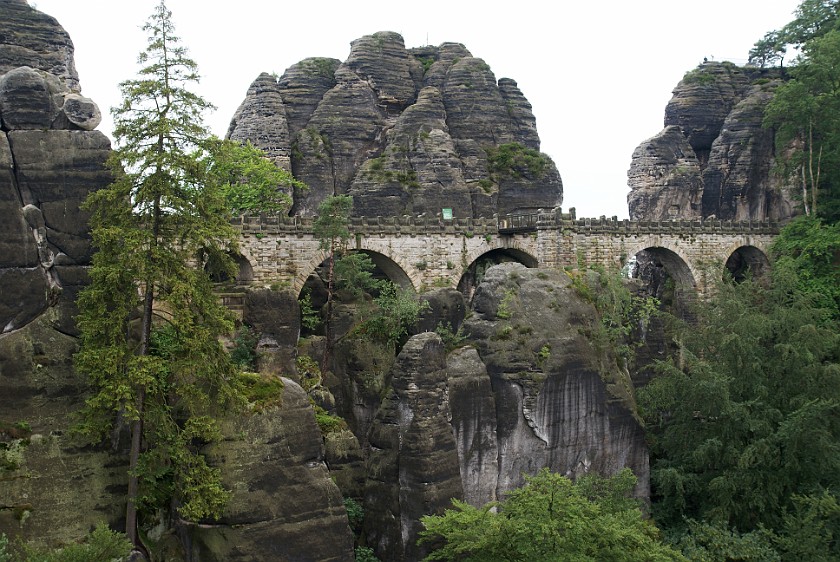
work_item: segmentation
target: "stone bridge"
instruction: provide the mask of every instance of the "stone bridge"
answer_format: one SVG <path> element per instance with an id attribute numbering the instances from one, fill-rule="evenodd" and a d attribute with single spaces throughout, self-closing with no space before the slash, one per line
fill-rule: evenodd
<path id="1" fill-rule="evenodd" d="M 375 264 L 394 282 L 417 291 L 440 287 L 456 287 L 466 290 L 481 263 L 516 260 L 529 267 L 561 268 L 600 265 L 609 268 L 622 268 L 639 252 L 646 251 L 684 288 L 693 288 L 701 294 L 728 269 L 736 275 L 748 268 L 758 272 L 768 266 L 767 251 L 779 230 L 778 224 L 767 223 L 688 220 L 651 222 L 609 219 L 580 219 L 558 210 L 548 213 L 490 218 L 442 220 L 436 217 L 352 218 L 350 226 L 352 248 L 369 254 Z M 307 278 L 326 257 L 313 233 L 313 219 L 309 217 L 263 216 L 242 216 L 233 222 L 240 230 L 239 283 L 290 287 L 299 293 Z"/>

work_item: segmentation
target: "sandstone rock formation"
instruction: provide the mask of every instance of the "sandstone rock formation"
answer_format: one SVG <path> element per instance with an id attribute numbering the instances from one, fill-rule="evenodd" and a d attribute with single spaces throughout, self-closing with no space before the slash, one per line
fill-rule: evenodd
<path id="1" fill-rule="evenodd" d="M 707 62 L 687 74 L 674 90 L 674 94 L 665 111 L 665 129 L 654 137 L 645 141 L 634 151 L 628 176 L 631 191 L 628 195 L 630 217 L 634 219 L 659 220 L 714 217 L 723 220 L 786 220 L 795 212 L 786 183 L 774 173 L 775 156 L 772 130 L 762 128 L 763 112 L 778 82 L 773 70 L 737 67 L 731 63 Z"/>
<path id="2" fill-rule="evenodd" d="M 444 510 L 453 496 L 478 506 L 503 497 L 507 492 L 523 484 L 523 474 L 532 474 L 544 467 L 574 477 L 590 472 L 610 475 L 627 466 L 638 476 L 637 496 L 648 497 L 648 452 L 634 403 L 630 373 L 620 368 L 610 351 L 595 347 L 589 337 L 597 323 L 595 309 L 577 295 L 565 273 L 527 268 L 514 262 L 488 268 L 465 319 L 463 300 L 444 290 L 424 296 L 431 304 L 420 324 L 429 327 L 449 326 L 451 331 L 464 330 L 449 343 L 461 346 L 447 353 L 439 335 L 427 332 L 411 336 L 386 374 L 381 372 L 387 358 L 378 358 L 358 340 L 341 340 L 336 356 L 337 375 L 329 384 L 337 398 L 337 411 L 348 420 L 366 454 L 364 503 L 366 514 L 363 536 L 383 560 L 418 560 L 426 552 L 415 546 L 419 516 Z"/>
<path id="3" fill-rule="evenodd" d="M 86 282 L 91 253 L 86 214 L 78 208 L 89 192 L 108 184 L 110 175 L 103 165 L 111 150 L 108 138 L 93 129 L 100 114 L 94 103 L 79 95 L 71 40 L 55 20 L 18 1 L 0 0 L 3 22 L 0 37 L 0 262 L 0 456 L 0 533 L 52 543 L 85 535 L 97 521 L 119 522 L 126 469 L 123 457 L 101 449 L 80 447 L 67 437 L 67 430 L 84 397 L 84 382 L 73 372 L 72 357 L 77 347 L 74 320 L 76 293 Z"/>
<path id="4" fill-rule="evenodd" d="M 330 478 L 324 461 L 323 442 L 305 392 L 290 379 L 282 379 L 285 385 L 281 406 L 227 420 L 224 425 L 225 441 L 212 446 L 208 452 L 209 461 L 222 469 L 223 482 L 235 493 L 218 525 L 195 525 L 190 528 L 191 561 L 267 560 L 352 561 L 352 539 L 341 494 Z"/>
<path id="5" fill-rule="evenodd" d="M 406 50 L 402 37 L 394 32 L 381 32 L 352 41 L 350 54 L 344 63 L 331 59 L 306 59 L 288 69 L 278 81 L 264 73 L 255 81 L 233 119 L 228 135 L 238 140 L 249 140 L 281 164 L 286 161 L 276 155 L 290 154 L 293 175 L 311 189 L 296 193 L 292 212 L 310 216 L 327 195 L 348 193 L 354 197 L 354 213 L 365 216 L 439 215 L 442 208 L 452 208 L 454 217 L 472 217 L 556 207 L 562 202 L 562 182 L 554 164 L 546 155 L 539 155 L 539 139 L 531 107 L 512 79 L 496 79 L 486 62 L 472 56 L 463 45 L 451 43 Z M 529 174 L 517 169 L 508 174 L 495 173 L 488 164 L 488 151 L 507 144 L 532 152 L 545 165 Z"/>
<path id="6" fill-rule="evenodd" d="M 495 408 L 496 448 L 483 445 L 489 456 L 475 455 L 470 459 L 462 459 L 461 474 L 492 473 L 494 466 L 498 467 L 497 483 L 491 476 L 473 488 L 478 497 L 498 497 L 523 483 L 522 474 L 532 474 L 544 467 L 573 477 L 592 471 L 607 476 L 627 466 L 639 477 L 636 493 L 640 498 L 648 495 L 648 458 L 642 428 L 636 415 L 629 373 L 619 368 L 609 351 L 596 349 L 587 335 L 592 333 L 597 316 L 592 306 L 577 296 L 564 272 L 528 269 L 520 264 L 508 263 L 489 268 L 473 299 L 473 314 L 464 321 L 464 330 L 485 366 L 492 385 Z M 454 412 L 463 411 L 469 404 L 451 399 Z M 482 406 L 483 417 L 493 412 L 488 406 Z M 473 440 L 487 440 L 480 432 L 474 434 Z M 498 459 L 491 457 L 498 450 Z"/>
<path id="7" fill-rule="evenodd" d="M 449 406 L 447 398 L 447 371 L 443 343 L 437 334 L 424 333 L 412 337 L 403 348 L 393 368 L 390 392 L 385 398 L 368 435 L 371 451 L 368 461 L 365 501 L 368 510 L 365 521 L 365 533 L 369 544 L 374 545 L 380 558 L 388 560 L 418 560 L 428 553 L 416 544 L 422 525 L 418 519 L 425 514 L 441 512 L 450 505 L 450 500 L 463 495 L 454 437 L 449 422 Z"/>

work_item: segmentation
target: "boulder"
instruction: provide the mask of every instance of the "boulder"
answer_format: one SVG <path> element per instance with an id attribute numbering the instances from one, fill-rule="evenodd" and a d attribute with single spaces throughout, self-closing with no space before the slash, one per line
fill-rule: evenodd
<path id="1" fill-rule="evenodd" d="M 50 129 L 57 118 L 62 107 L 58 104 L 63 88 L 56 77 L 29 67 L 23 66 L 9 71 L 0 77 L 0 116 L 2 116 L 2 126 L 7 130 L 35 129 L 40 130 Z"/>
<path id="2" fill-rule="evenodd" d="M 64 96 L 64 102 L 62 107 L 62 111 L 70 126 L 67 128 L 76 128 L 87 131 L 93 131 L 101 122 L 102 116 L 97 104 L 91 99 L 76 93 L 69 93 Z"/>

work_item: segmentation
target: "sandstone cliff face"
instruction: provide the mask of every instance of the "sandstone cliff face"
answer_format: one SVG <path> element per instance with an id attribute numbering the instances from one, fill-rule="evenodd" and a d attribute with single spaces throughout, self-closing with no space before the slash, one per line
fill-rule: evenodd
<path id="1" fill-rule="evenodd" d="M 493 458 L 494 447 L 487 447 L 487 456 L 477 455 L 472 459 L 462 459 L 462 473 L 491 472 L 490 465 L 498 466 L 497 483 L 492 477 L 479 483 L 475 493 L 481 497 L 498 497 L 523 483 L 522 474 L 532 474 L 544 467 L 574 477 L 591 471 L 608 476 L 625 467 L 631 468 L 639 480 L 636 492 L 641 498 L 648 495 L 648 457 L 643 432 L 636 415 L 629 376 L 605 353 L 596 351 L 586 334 L 591 333 L 596 317 L 593 307 L 576 295 L 567 276 L 562 272 L 527 269 L 520 264 L 510 263 L 491 267 L 473 298 L 473 314 L 464 322 L 464 329 L 486 367 L 493 391 L 498 459 Z M 453 412 L 468 409 L 468 402 L 453 403 Z M 482 418 L 491 412 L 490 407 L 483 407 Z M 472 439 L 483 439 L 478 432 Z"/>
<path id="2" fill-rule="evenodd" d="M 283 379 L 285 385 L 281 406 L 227 420 L 223 427 L 226 440 L 212 446 L 208 452 L 208 459 L 222 470 L 223 482 L 235 493 L 218 525 L 208 526 L 197 525 L 190 529 L 191 545 L 190 560 L 201 561 L 267 560 L 288 561 L 352 561 L 352 538 L 340 491 L 330 479 L 324 460 L 323 442 L 306 394 L 293 380 Z"/>
<path id="3" fill-rule="evenodd" d="M 554 164 L 544 155 L 545 168 L 536 174 L 499 178 L 488 169 L 488 149 L 511 143 L 538 152 L 539 140 L 531 107 L 512 79 L 496 79 L 486 62 L 472 56 L 463 45 L 453 43 L 407 50 L 400 34 L 381 32 L 352 41 L 350 54 L 344 64 L 332 59 L 307 59 L 289 68 L 277 82 L 264 73 L 254 82 L 234 118 L 228 135 L 239 140 L 249 140 L 270 154 L 290 153 L 293 175 L 311 189 L 296 194 L 292 212 L 311 216 L 326 196 L 347 193 L 354 197 L 354 213 L 369 216 L 440 214 L 443 207 L 452 208 L 455 217 L 472 217 L 556 207 L 562 203 L 562 182 Z M 284 129 L 289 130 L 290 140 L 283 141 Z"/>
<path id="4" fill-rule="evenodd" d="M 364 500 L 366 514 L 363 536 L 383 560 L 419 560 L 426 552 L 416 546 L 421 515 L 442 512 L 453 496 L 478 506 L 497 499 L 524 483 L 522 474 L 533 474 L 543 467 L 574 477 L 590 472 L 610 474 L 629 466 L 640 479 L 635 493 L 641 498 L 649 495 L 647 449 L 635 409 L 632 382 L 608 351 L 597 350 L 588 337 L 597 322 L 595 310 L 572 290 L 569 279 L 563 272 L 529 269 L 513 262 L 489 268 L 477 290 L 469 314 L 450 292 L 442 291 L 426 296 L 432 306 L 420 323 L 426 326 L 448 325 L 456 333 L 462 327 L 460 347 L 447 353 L 439 335 L 427 332 L 411 336 L 373 394 L 362 389 L 365 372 L 368 377 L 377 370 L 375 356 L 356 343 L 345 340 L 336 360 L 342 374 L 330 382 L 332 392 L 338 396 L 337 410 L 349 420 L 366 454 Z"/>
<path id="5" fill-rule="evenodd" d="M 85 535 L 97 521 L 117 522 L 122 508 L 119 498 L 124 491 L 126 469 L 123 457 L 93 448 L 80 448 L 66 436 L 72 413 L 82 404 L 84 384 L 72 369 L 72 355 L 76 351 L 75 296 L 86 281 L 91 254 L 86 215 L 78 207 L 90 191 L 106 185 L 111 179 L 103 164 L 111 151 L 107 137 L 93 130 L 99 121 L 99 112 L 93 102 L 79 95 L 71 40 L 55 20 L 21 2 L 0 1 L 3 23 L 0 44 L 0 270 L 0 452 L 0 532 L 51 543 Z"/>
<path id="6" fill-rule="evenodd" d="M 645 141 L 634 151 L 628 176 L 631 191 L 628 195 L 629 216 L 634 219 L 655 220 L 714 217 L 723 220 L 785 220 L 795 213 L 788 187 L 773 171 L 775 150 L 772 131 L 762 127 L 763 112 L 777 84 L 772 71 L 741 67 L 726 62 L 704 64 L 687 74 L 674 90 L 674 94 L 665 111 L 665 129 L 654 137 Z"/>

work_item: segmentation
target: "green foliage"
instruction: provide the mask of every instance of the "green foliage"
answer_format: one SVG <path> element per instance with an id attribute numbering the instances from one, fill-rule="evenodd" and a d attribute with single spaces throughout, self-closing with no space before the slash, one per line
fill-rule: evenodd
<path id="1" fill-rule="evenodd" d="M 340 432 L 348 429 L 348 425 L 344 419 L 334 414 L 328 412 L 316 404 L 314 407 L 316 421 L 323 436 L 324 435 Z"/>
<path id="2" fill-rule="evenodd" d="M 364 509 L 362 505 L 353 498 L 347 496 L 344 500 L 344 504 L 347 514 L 350 527 L 356 534 L 360 533 L 364 519 Z"/>
<path id="3" fill-rule="evenodd" d="M 688 559 L 701 562 L 726 561 L 732 560 L 754 562 L 779 562 L 781 559 L 773 544 L 775 538 L 772 533 L 761 529 L 743 534 L 716 524 L 688 520 L 686 534 L 680 536 L 675 546 L 680 549 Z M 808 557 L 801 560 L 814 560 Z"/>
<path id="4" fill-rule="evenodd" d="M 127 556 L 133 547 L 124 534 L 111 530 L 105 523 L 99 523 L 83 543 L 69 545 L 58 549 L 47 549 L 35 547 L 31 545 L 24 545 L 21 560 L 28 562 L 111 562 L 115 560 L 120 560 Z M 4 536 L 0 536 L 0 562 L 11 561 L 11 553 L 5 552 Z"/>
<path id="5" fill-rule="evenodd" d="M 348 300 L 359 300 L 367 293 L 374 293 L 380 290 L 384 282 L 372 276 L 375 267 L 369 255 L 361 252 L 347 252 L 340 255 L 335 262 L 335 287 L 344 294 Z"/>
<path id="6" fill-rule="evenodd" d="M 458 348 L 465 342 L 466 338 L 461 327 L 460 326 L 456 332 L 453 332 L 451 323 L 444 324 L 442 320 L 436 327 L 435 331 L 441 338 L 444 344 L 446 351 L 448 352 Z"/>
<path id="7" fill-rule="evenodd" d="M 421 62 L 424 74 L 428 71 L 430 67 L 434 64 L 435 60 L 433 57 L 417 57 L 420 62 Z"/>
<path id="8" fill-rule="evenodd" d="M 838 490 L 840 482 L 840 334 L 836 320 L 803 291 L 794 271 L 776 273 L 768 287 L 751 279 L 739 284 L 721 284 L 712 300 L 698 309 L 695 322 L 679 330 L 675 338 L 680 344 L 678 357 L 658 364 L 660 375 L 639 392 L 639 402 L 647 426 L 652 458 L 653 513 L 658 522 L 673 530 L 682 529 L 686 517 L 747 533 L 763 527 L 780 535 L 786 532 L 785 514 L 794 512 L 798 496 Z"/>
<path id="9" fill-rule="evenodd" d="M 255 369 L 257 356 L 256 355 L 256 346 L 259 340 L 259 336 L 253 329 L 245 325 L 241 325 L 237 330 L 233 340 L 234 346 L 231 352 L 231 360 L 241 370 L 249 371 Z"/>
<path id="10" fill-rule="evenodd" d="M 840 555 L 840 548 L 837 543 L 840 538 L 840 505 L 836 494 L 824 490 L 820 493 L 810 495 L 793 497 L 794 508 L 785 514 L 782 531 L 776 542 L 780 551 L 784 554 L 783 560 L 792 562 L 802 560 L 818 562 L 827 562 L 837 560 Z"/>
<path id="11" fill-rule="evenodd" d="M 421 520 L 426 529 L 420 533 L 420 542 L 443 543 L 424 560 L 474 561 L 519 560 L 555 562 L 570 561 L 664 561 L 685 560 L 679 553 L 661 542 L 657 528 L 644 519 L 636 501 L 627 498 L 635 483 L 635 479 L 628 469 L 604 483 L 591 476 L 577 484 L 562 476 L 544 469 L 535 476 L 526 478 L 527 484 L 522 488 L 512 491 L 504 501 L 477 508 L 453 499 L 453 508 L 438 516 L 425 516 Z"/>
<path id="12" fill-rule="evenodd" d="M 838 13 L 840 13 L 840 2 L 836 0 L 803 0 L 795 12 L 795 19 L 779 30 L 770 31 L 761 39 L 757 41 L 749 53 L 749 62 L 760 67 L 766 67 L 777 62 L 781 63 L 789 47 L 800 49 L 809 42 L 829 32 L 838 28 Z"/>
<path id="13" fill-rule="evenodd" d="M 589 336 L 599 353 L 612 350 L 620 360 L 628 362 L 633 359 L 636 345 L 631 340 L 631 336 L 635 330 L 644 329 L 650 321 L 651 317 L 658 313 L 660 303 L 656 298 L 649 296 L 633 296 L 625 285 L 620 271 L 608 272 L 600 266 L 580 272 L 568 272 L 572 280 L 572 287 L 581 297 L 594 305 L 599 315 L 598 324 Z"/>
<path id="14" fill-rule="evenodd" d="M 838 256 L 840 256 L 840 223 L 829 224 L 821 220 L 808 217 L 798 217 L 784 228 L 774 243 L 772 250 L 775 259 L 774 268 L 776 277 L 790 277 L 795 283 L 798 290 L 807 295 L 814 302 L 814 306 L 830 311 L 836 319 L 840 319 L 840 268 L 838 268 Z"/>
<path id="15" fill-rule="evenodd" d="M 230 313 L 220 304 L 203 269 L 188 265 L 204 258 L 213 259 L 234 277 L 235 269 L 228 253 L 235 251 L 236 233 L 230 225 L 228 205 L 218 185 L 207 177 L 207 134 L 201 115 L 211 105 L 187 88 L 198 79 L 197 68 L 175 36 L 170 12 L 161 1 L 144 29 L 150 34 L 148 48 L 138 57 L 143 67 L 137 78 L 121 83 L 122 105 L 113 109 L 116 144 L 110 163 L 115 178 L 111 186 L 91 194 L 83 207 L 90 212 L 93 243 L 97 250 L 90 272 L 91 283 L 78 298 L 81 349 L 75 357 L 77 370 L 87 376 L 92 391 L 81 413 L 80 432 L 95 441 L 107 438 L 116 423 L 130 423 L 132 435 L 130 457 L 127 529 L 130 538 L 136 539 L 135 508 L 142 498 L 154 498 L 155 508 L 177 504 L 182 517 L 193 518 L 219 516 L 226 495 L 220 486 L 217 473 L 207 468 L 197 450 L 203 441 L 217 437 L 215 417 L 239 403 L 235 369 L 219 338 L 233 331 Z M 153 332 L 153 323 L 167 327 Z M 171 497 L 161 498 L 161 489 Z M 151 482 L 152 490 L 141 489 Z"/>
<path id="16" fill-rule="evenodd" d="M 506 290 L 497 308 L 496 316 L 501 319 L 509 319 L 512 315 L 511 306 L 514 302 L 516 298 L 516 290 L 511 288 Z"/>
<path id="17" fill-rule="evenodd" d="M 9 544 L 8 537 L 4 533 L 0 533 L 0 562 L 11 562 L 11 554 L 8 549 L 9 549 Z"/>
<path id="18" fill-rule="evenodd" d="M 417 322 L 422 311 L 429 307 L 428 301 L 417 299 L 413 293 L 390 282 L 386 282 L 382 287 L 378 296 L 373 300 L 376 306 L 375 311 L 371 316 L 365 319 L 357 326 L 355 331 L 369 339 L 394 348 L 399 348 L 404 341 L 410 330 Z"/>
<path id="19" fill-rule="evenodd" d="M 780 86 L 766 109 L 765 125 L 775 127 L 780 160 L 784 166 L 782 170 L 802 191 L 805 214 L 819 214 L 835 222 L 840 216 L 840 138 L 836 133 L 840 125 L 840 82 L 837 78 L 837 70 L 840 65 L 840 31 L 833 30 L 811 40 L 803 46 L 803 58 L 799 65 L 791 71 L 793 78 Z"/>
<path id="20" fill-rule="evenodd" d="M 319 206 L 317 216 L 314 222 L 314 235 L 320 242 L 320 249 L 330 252 L 342 251 L 346 249 L 347 242 L 350 238 L 349 219 L 353 203 L 351 196 L 343 195 L 328 196 Z"/>
<path id="21" fill-rule="evenodd" d="M 321 57 L 316 57 L 303 60 L 301 66 L 303 70 L 312 75 L 328 78 L 332 79 L 338 66 L 338 62 L 333 59 Z"/>
<path id="22" fill-rule="evenodd" d="M 521 144 L 515 142 L 500 145 L 496 147 L 489 147 L 485 148 L 490 179 L 495 181 L 498 177 L 523 178 L 534 180 L 542 178 L 549 168 L 551 163 L 550 159 L 545 155 L 533 149 L 528 148 Z"/>
<path id="23" fill-rule="evenodd" d="M 243 396 L 248 405 L 249 409 L 256 412 L 260 412 L 268 408 L 280 405 L 282 401 L 284 385 L 282 381 L 278 376 L 271 374 L 244 372 L 239 375 Z"/>
<path id="24" fill-rule="evenodd" d="M 301 313 L 301 324 L 310 331 L 315 331 L 321 325 L 321 318 L 319 313 L 312 307 L 311 293 L 309 289 L 304 289 L 301 295 L 299 302 Z"/>
<path id="25" fill-rule="evenodd" d="M 701 66 L 686 73 L 683 77 L 682 81 L 684 84 L 705 85 L 712 85 L 716 83 L 716 74 L 707 71 Z"/>
<path id="26" fill-rule="evenodd" d="M 232 213 L 237 215 L 247 213 L 272 212 L 287 213 L 293 203 L 289 193 L 294 189 L 303 190 L 307 187 L 297 180 L 287 171 L 278 167 L 267 158 L 265 153 L 248 142 L 244 144 L 229 140 L 214 139 L 207 143 L 209 153 L 204 162 L 207 169 L 208 181 L 216 182 Z"/>
<path id="27" fill-rule="evenodd" d="M 355 562 L 381 562 L 379 558 L 375 556 L 373 549 L 363 546 L 356 546 L 354 552 L 354 556 Z"/>

